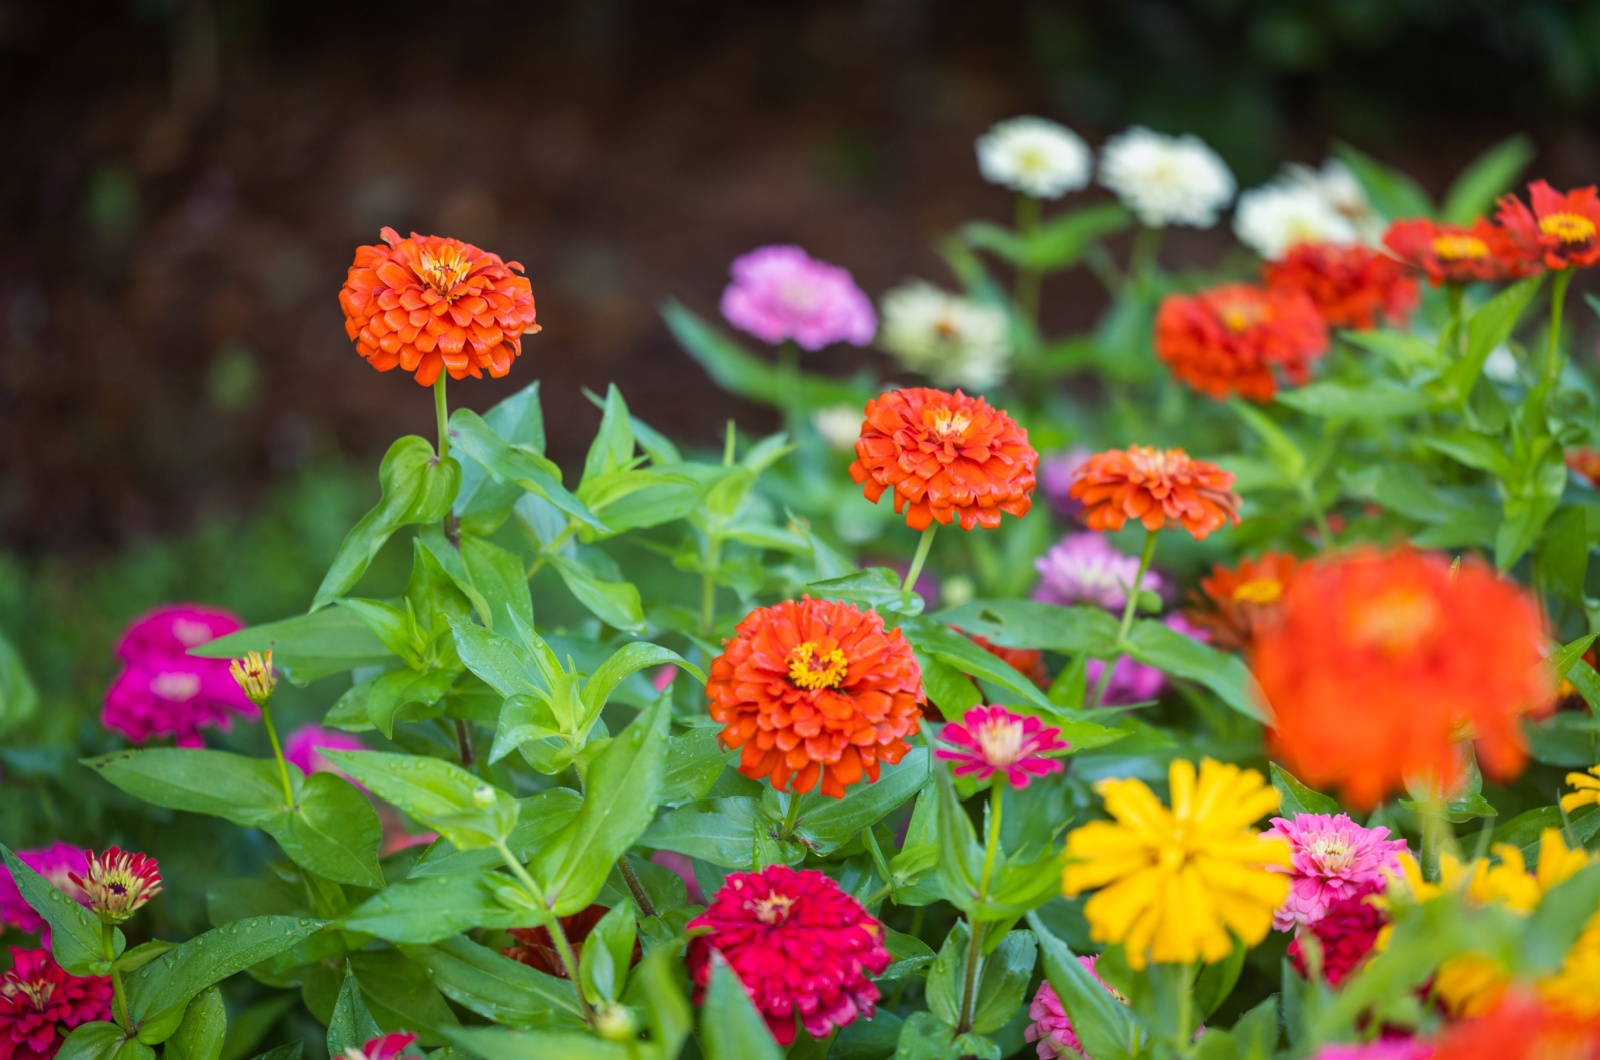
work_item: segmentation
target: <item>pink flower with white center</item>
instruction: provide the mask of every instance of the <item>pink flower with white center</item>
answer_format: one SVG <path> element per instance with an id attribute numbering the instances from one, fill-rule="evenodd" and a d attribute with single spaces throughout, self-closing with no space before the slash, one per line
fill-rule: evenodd
<path id="1" fill-rule="evenodd" d="M 1065 749 L 1070 745 L 1060 737 L 1060 729 L 1045 726 L 1037 717 L 1017 714 L 1002 706 L 975 706 L 966 712 L 961 722 L 945 724 L 939 735 L 939 741 L 952 745 L 954 749 L 936 749 L 935 757 L 959 763 L 954 769 L 956 775 L 974 774 L 981 783 L 997 773 L 1003 773 L 1013 788 L 1025 788 L 1033 777 L 1063 771 L 1062 761 L 1044 756 Z"/>
<path id="2" fill-rule="evenodd" d="M 329 772 L 344 776 L 321 752 L 325 750 L 346 751 L 368 750 L 363 741 L 354 735 L 308 723 L 289 733 L 284 741 L 284 756 L 287 762 L 297 767 L 308 776 L 314 772 Z"/>
<path id="3" fill-rule="evenodd" d="M 361 1049 L 350 1047 L 344 1052 L 344 1060 L 391 1060 L 402 1055 L 416 1041 L 417 1035 L 406 1033 L 390 1033 L 368 1040 Z"/>
<path id="4" fill-rule="evenodd" d="M 1408 849 L 1403 839 L 1389 840 L 1387 827 L 1366 828 L 1355 823 L 1348 815 L 1301 814 L 1291 819 L 1275 818 L 1261 838 L 1287 840 L 1291 849 L 1291 866 L 1288 870 L 1269 865 L 1272 871 L 1288 871 L 1293 878 L 1289 896 L 1274 917 L 1274 927 L 1280 930 L 1317 923 L 1335 903 L 1385 885 L 1385 872 L 1400 875 L 1398 856 Z"/>
<path id="5" fill-rule="evenodd" d="M 127 664 L 107 691 L 101 722 L 138 743 L 169 736 L 181 747 L 202 747 L 201 728 L 229 728 L 235 717 L 256 718 L 260 713 L 231 676 L 228 660 L 189 656 L 189 650 L 241 629 L 244 623 L 226 611 L 189 604 L 162 607 L 133 621 L 115 647 L 116 655 Z"/>
<path id="6" fill-rule="evenodd" d="M 1042 983 L 1029 1008 L 1029 1015 L 1033 1022 L 1025 1031 L 1025 1040 L 1037 1043 L 1036 1048 L 1040 1060 L 1076 1060 L 1086 1055 L 1081 1042 L 1063 1005 L 1047 979 Z M 1079 956 L 1078 960 L 1119 1003 L 1127 1004 L 1128 1000 L 1102 980 L 1096 971 L 1097 956 Z"/>
<path id="7" fill-rule="evenodd" d="M 790 244 L 761 247 L 735 259 L 730 268 L 732 280 L 721 298 L 721 313 L 731 324 L 770 344 L 790 340 L 810 352 L 841 342 L 864 347 L 876 333 L 877 319 L 871 303 L 846 269 L 811 258 L 802 248 Z"/>
<path id="8" fill-rule="evenodd" d="M 44 848 L 14 851 L 19 860 L 42 876 L 65 895 L 85 905 L 89 904 L 87 894 L 71 880 L 73 875 L 85 873 L 88 868 L 88 851 L 59 841 Z M 8 871 L 0 864 L 0 927 L 9 924 L 25 934 L 41 934 L 48 939 L 47 922 L 35 912 L 22 896 Z"/>

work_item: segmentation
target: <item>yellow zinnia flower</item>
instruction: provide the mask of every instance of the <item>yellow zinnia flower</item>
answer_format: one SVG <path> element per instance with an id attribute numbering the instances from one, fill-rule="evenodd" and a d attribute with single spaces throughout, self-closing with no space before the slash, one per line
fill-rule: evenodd
<path id="1" fill-rule="evenodd" d="M 1094 786 L 1113 821 L 1095 821 L 1074 830 L 1067 839 L 1063 892 L 1068 897 L 1099 888 L 1084 907 L 1095 941 L 1123 944 L 1130 967 L 1141 970 L 1149 962 L 1221 961 L 1233 950 L 1230 931 L 1248 945 L 1258 944 L 1270 930 L 1274 912 L 1287 897 L 1291 877 L 1269 871 L 1266 866 L 1290 867 L 1290 846 L 1281 840 L 1263 839 L 1251 825 L 1277 808 L 1280 796 L 1258 772 L 1204 758 L 1197 774 L 1193 763 L 1177 759 L 1170 764 L 1171 810 L 1164 806 L 1145 783 L 1136 779 L 1107 779 Z"/>
<path id="2" fill-rule="evenodd" d="M 1591 768 L 1585 773 L 1569 773 L 1565 779 L 1567 784 L 1574 788 L 1573 792 L 1561 798 L 1560 805 L 1563 812 L 1570 813 L 1583 805 L 1600 804 L 1600 764 Z"/>
<path id="3" fill-rule="evenodd" d="M 1584 930 L 1567 955 L 1560 970 L 1537 984 L 1538 992 L 1554 1010 L 1585 1019 L 1600 1018 L 1600 912 L 1588 921 Z"/>

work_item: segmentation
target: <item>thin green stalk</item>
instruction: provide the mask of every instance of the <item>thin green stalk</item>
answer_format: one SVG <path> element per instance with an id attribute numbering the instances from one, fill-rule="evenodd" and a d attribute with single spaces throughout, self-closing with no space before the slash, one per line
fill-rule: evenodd
<path id="1" fill-rule="evenodd" d="M 959 1021 L 956 1028 L 956 1034 L 965 1034 L 972 1030 L 978 966 L 981 961 L 981 946 L 984 932 L 982 924 L 968 919 L 970 938 L 964 977 L 962 1001 L 959 1012 Z"/>
<path id="2" fill-rule="evenodd" d="M 1157 261 L 1163 233 L 1163 229 L 1141 225 L 1136 232 L 1130 253 L 1129 266 L 1124 281 L 1127 286 L 1140 290 L 1148 289 L 1150 274 Z"/>
<path id="3" fill-rule="evenodd" d="M 1445 284 L 1445 288 L 1449 313 L 1449 333 L 1454 351 L 1460 353 L 1464 343 L 1462 312 L 1463 306 L 1464 284 L 1452 281 Z"/>
<path id="4" fill-rule="evenodd" d="M 624 855 L 618 859 L 618 869 L 633 898 L 640 915 L 644 917 L 653 917 L 659 915 L 639 879 Z"/>
<path id="5" fill-rule="evenodd" d="M 1573 270 L 1569 268 L 1556 272 L 1552 285 L 1548 351 L 1547 356 L 1546 378 L 1552 385 L 1558 377 L 1560 370 L 1560 354 L 1559 339 L 1565 295 L 1572 278 Z"/>
<path id="6" fill-rule="evenodd" d="M 797 431 L 805 412 L 803 396 L 799 346 L 791 340 L 786 340 L 777 347 L 777 355 L 784 410 L 790 431 Z"/>
<path id="7" fill-rule="evenodd" d="M 1190 1052 L 1192 1009 L 1192 995 L 1193 979 L 1189 974 L 1176 978 L 1178 984 L 1177 1013 L 1178 1044 L 1181 1054 L 1187 1056 Z"/>
<path id="8" fill-rule="evenodd" d="M 782 831 L 782 837 L 787 838 L 793 835 L 799 818 L 799 811 L 802 797 L 799 792 L 789 791 Z"/>
<path id="9" fill-rule="evenodd" d="M 1334 545 L 1334 535 L 1331 527 L 1327 520 L 1313 483 L 1305 481 L 1300 484 L 1300 492 L 1320 537 L 1323 549 Z"/>
<path id="10" fill-rule="evenodd" d="M 909 603 L 914 587 L 926 561 L 935 535 L 939 526 L 938 522 L 931 522 L 923 532 L 910 567 L 902 584 L 901 601 L 903 606 Z"/>
<path id="11" fill-rule="evenodd" d="M 558 917 L 552 914 L 548 926 L 549 932 L 555 944 L 567 978 L 572 985 L 585 1022 L 593 1026 L 595 1013 L 585 997 L 578 979 L 578 963 Z M 541 889 L 501 839 L 494 845 L 507 866 L 517 878 L 526 892 L 540 907 L 548 907 Z"/>
<path id="12" fill-rule="evenodd" d="M 978 902 L 985 902 L 998 853 L 1003 804 L 1003 780 L 998 776 L 992 779 L 990 789 L 990 808 L 985 847 L 984 861 L 979 883 Z M 977 971 L 981 960 L 981 947 L 985 927 L 968 916 L 970 938 L 957 1033 L 965 1033 L 971 1030 L 976 996 Z"/>
<path id="13" fill-rule="evenodd" d="M 459 760 L 463 768 L 472 771 L 475 763 L 475 755 L 470 724 L 462 719 L 454 719 L 454 733 L 457 743 Z"/>
<path id="14" fill-rule="evenodd" d="M 708 538 L 706 564 L 702 574 L 701 609 L 701 634 L 709 638 L 715 631 L 716 601 L 716 584 L 715 573 L 719 567 L 722 542 L 721 534 L 711 533 Z"/>
<path id="15" fill-rule="evenodd" d="M 448 374 L 442 370 L 433 385 L 438 437 L 438 457 L 442 462 L 449 454 L 448 429 L 448 415 L 446 393 Z"/>
<path id="16" fill-rule="evenodd" d="M 270 700 L 261 704 L 260 708 L 264 725 L 268 734 L 278 768 L 285 797 L 285 808 L 293 810 L 295 807 L 295 800 L 286 761 L 282 749 L 271 715 Z"/>
<path id="17" fill-rule="evenodd" d="M 1422 842 L 1421 856 L 1423 876 L 1426 880 L 1437 881 L 1440 877 L 1440 867 L 1443 853 L 1454 850 L 1455 842 L 1454 833 L 1444 815 L 1443 795 L 1436 794 L 1424 801 L 1419 801 L 1416 811 L 1421 819 Z"/>
<path id="18" fill-rule="evenodd" d="M 540 553 L 528 566 L 525 573 L 525 579 L 530 580 L 547 564 L 549 557 L 560 549 L 579 529 L 579 523 L 575 520 L 569 520 L 568 524 L 558 536 L 548 545 L 543 547 Z"/>
<path id="19" fill-rule="evenodd" d="M 104 958 L 112 963 L 109 973 L 114 993 L 114 1002 L 113 1017 L 118 1024 L 126 1029 L 129 1018 L 125 992 L 120 972 L 115 963 L 116 957 L 114 927 L 109 924 L 102 923 L 102 946 Z"/>
<path id="20" fill-rule="evenodd" d="M 1144 577 L 1150 568 L 1158 537 L 1156 532 L 1148 530 L 1135 580 L 1129 590 L 1115 645 L 1115 651 L 1111 659 L 1106 661 L 1094 688 L 1086 704 L 1090 709 L 1099 706 L 1108 686 L 1114 669 L 1123 653 L 1136 611 Z"/>
<path id="21" fill-rule="evenodd" d="M 990 792 L 989 820 L 986 838 L 985 857 L 980 878 L 980 894 L 986 897 L 999 847 L 1000 829 L 1003 805 L 1003 786 L 999 774 L 991 781 Z"/>
<path id="22" fill-rule="evenodd" d="M 863 903 L 864 907 L 871 907 L 891 894 L 893 889 L 891 884 L 885 884 Z"/>

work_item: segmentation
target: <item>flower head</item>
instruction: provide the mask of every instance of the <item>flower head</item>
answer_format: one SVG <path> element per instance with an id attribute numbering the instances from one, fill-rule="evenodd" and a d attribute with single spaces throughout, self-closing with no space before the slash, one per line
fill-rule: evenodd
<path id="1" fill-rule="evenodd" d="M 84 905 L 88 905 L 88 898 L 72 878 L 87 871 L 89 851 L 58 841 L 47 847 L 14 851 L 20 861 L 37 872 L 64 894 Z M 4 865 L 0 865 L 0 926 L 11 925 L 26 935 L 46 933 L 47 923 L 22 896 L 11 875 Z"/>
<path id="2" fill-rule="evenodd" d="M 1418 303 L 1418 284 L 1396 259 L 1361 244 L 1302 243 L 1289 248 L 1278 261 L 1267 263 L 1263 276 L 1270 289 L 1304 292 L 1330 327 L 1369 330 L 1384 324 L 1402 327 Z"/>
<path id="3" fill-rule="evenodd" d="M 417 1040 L 417 1036 L 409 1033 L 389 1033 L 370 1039 L 360 1048 L 350 1047 L 345 1051 L 343 1060 L 393 1060 L 405 1053 L 410 1046 Z"/>
<path id="4" fill-rule="evenodd" d="M 1239 197 L 1234 216 L 1234 230 L 1239 240 L 1269 262 L 1277 260 L 1296 244 L 1308 242 L 1350 243 L 1358 238 L 1357 228 L 1334 207 L 1319 189 L 1300 183 L 1275 183 L 1244 191 Z"/>
<path id="5" fill-rule="evenodd" d="M 284 759 L 307 775 L 317 772 L 329 772 L 343 774 L 320 752 L 324 750 L 345 751 L 367 750 L 367 745 L 358 737 L 349 733 L 324 728 L 314 723 L 307 723 L 290 732 L 284 740 Z"/>
<path id="6" fill-rule="evenodd" d="M 1389 921 L 1385 912 L 1369 900 L 1379 890 L 1374 884 L 1357 889 L 1348 896 L 1330 903 L 1321 917 L 1299 931 L 1289 945 L 1288 954 L 1297 972 L 1303 977 L 1309 977 L 1309 964 L 1306 954 L 1307 935 L 1315 939 L 1320 950 L 1322 979 L 1336 988 L 1367 959 Z"/>
<path id="7" fill-rule="evenodd" d="M 1232 173 L 1220 157 L 1205 143 L 1193 135 L 1169 136 L 1136 126 L 1108 140 L 1101 150 L 1098 182 L 1115 193 L 1145 226 L 1187 225 L 1200 228 L 1212 227 L 1237 188 Z"/>
<path id="8" fill-rule="evenodd" d="M 847 269 L 812 258 L 802 248 L 792 245 L 775 245 L 758 248 L 735 259 L 730 268 L 732 279 L 721 297 L 721 311 L 729 323 L 772 345 L 788 340 L 811 352 L 842 342 L 861 347 L 870 342 L 878 324 L 870 300 L 857 286 Z"/>
<path id="9" fill-rule="evenodd" d="M 1277 393 L 1279 375 L 1293 385 L 1302 385 L 1310 379 L 1311 366 L 1328 348 L 1328 330 L 1314 303 L 1304 292 L 1285 288 L 1263 288 L 1247 284 L 1226 284 L 1193 296 L 1174 294 L 1163 299 L 1156 317 L 1154 342 L 1157 355 L 1179 380 L 1219 401 L 1234 393 L 1251 400 L 1268 401 Z"/>
<path id="10" fill-rule="evenodd" d="M 0 976 L 0 1060 L 48 1060 L 57 1054 L 70 1031 L 85 1023 L 110 1020 L 113 989 L 109 977 L 76 977 L 64 971 L 47 950 L 11 949 L 12 967 Z"/>
<path id="11" fill-rule="evenodd" d="M 890 962 L 882 925 L 832 880 L 819 871 L 772 866 L 760 872 L 730 874 L 704 913 L 687 923 L 688 930 L 709 929 L 691 940 L 686 961 L 698 1005 L 710 980 L 713 951 L 724 957 L 780 1045 L 789 1046 L 796 1036 L 796 1018 L 813 1038 L 819 1039 L 859 1018 L 872 1019 L 879 993 L 869 976 L 881 973 Z"/>
<path id="12" fill-rule="evenodd" d="M 1110 450 L 1093 455 L 1081 468 L 1070 494 L 1085 505 L 1084 523 L 1094 530 L 1120 530 L 1129 518 L 1140 521 L 1148 531 L 1160 530 L 1167 520 L 1179 522 L 1197 539 L 1202 539 L 1229 522 L 1237 524 L 1240 499 L 1232 490 L 1234 476 L 1214 464 L 1191 458 L 1181 449 L 1160 450 L 1134 445 L 1125 450 Z"/>
<path id="13" fill-rule="evenodd" d="M 454 379 L 479 378 L 486 369 L 494 379 L 507 375 L 515 358 L 521 354 L 521 336 L 539 332 L 534 299 L 522 265 L 454 239 L 417 235 L 402 239 L 394 229 L 386 227 L 380 232 L 383 243 L 358 247 L 339 296 L 347 334 L 361 356 L 380 372 L 402 367 L 422 385 L 432 385 L 444 370 Z"/>
<path id="14" fill-rule="evenodd" d="M 1079 136 L 1058 123 L 1037 117 L 1023 116 L 996 123 L 976 141 L 976 147 L 980 171 L 986 181 L 1041 199 L 1054 199 L 1084 187 L 1089 181 L 1092 162 L 1090 150 Z"/>
<path id="15" fill-rule="evenodd" d="M 1470 559 L 1454 573 L 1446 558 L 1405 548 L 1385 552 L 1365 548 L 1310 564 L 1297 573 L 1283 594 L 1281 620 L 1258 635 L 1252 659 L 1254 673 L 1275 715 L 1270 744 L 1286 767 L 1315 787 L 1339 787 L 1347 804 L 1366 810 L 1413 778 L 1428 778 L 1449 788 L 1460 779 L 1463 764 L 1456 743 L 1467 725 L 1485 772 L 1500 779 L 1515 776 L 1525 760 L 1521 715 L 1548 702 L 1551 690 L 1540 666 L 1544 639 L 1537 609 L 1526 593 Z"/>
<path id="16" fill-rule="evenodd" d="M 1011 323 L 1004 309 L 944 291 L 920 280 L 889 291 L 882 300 L 883 322 L 879 343 L 902 367 L 925 375 L 938 385 L 985 389 L 1005 380 L 1012 354 Z"/>
<path id="17" fill-rule="evenodd" d="M 1033 777 L 1063 771 L 1061 760 L 1045 756 L 1070 746 L 1060 735 L 1059 728 L 1045 727 L 1038 717 L 1018 714 L 1002 706 L 977 706 L 966 711 L 961 722 L 947 723 L 939 733 L 939 741 L 951 747 L 935 749 L 935 758 L 960 763 L 953 768 L 956 775 L 973 775 L 979 783 L 984 783 L 997 773 L 1002 773 L 1013 788 L 1025 788 Z"/>
<path id="18" fill-rule="evenodd" d="M 190 650 L 244 628 L 243 622 L 230 612 L 202 605 L 183 603 L 163 606 L 136 618 L 125 630 L 115 647 L 115 655 L 124 662 L 135 663 L 155 659 L 185 658 Z"/>
<path id="19" fill-rule="evenodd" d="M 1591 266 L 1600 260 L 1600 195 L 1594 185 L 1565 193 L 1556 192 L 1547 182 L 1541 180 L 1528 185 L 1531 209 L 1513 194 L 1500 198 L 1497 219 L 1526 249 L 1529 256 L 1535 260 L 1542 258 L 1544 266 L 1552 270 Z"/>
<path id="20" fill-rule="evenodd" d="M 927 388 L 910 388 L 887 392 L 868 402 L 861 435 L 856 445 L 857 460 L 848 469 L 854 481 L 864 485 L 864 495 L 873 504 L 892 488 L 895 513 L 905 512 L 907 525 L 921 531 L 935 521 L 945 525 L 958 520 L 963 529 L 999 527 L 1003 512 L 1021 518 L 1030 510 L 1038 453 L 1028 444 L 1026 432 L 1002 410 L 993 409 L 984 399 Z"/>
<path id="21" fill-rule="evenodd" d="M 1498 282 L 1530 275 L 1539 269 L 1537 259 L 1531 259 L 1518 241 L 1505 229 L 1479 217 L 1469 226 L 1446 224 L 1420 218 L 1395 221 L 1383 236 L 1384 246 L 1412 271 L 1425 275 L 1435 288 L 1442 283 Z"/>
<path id="22" fill-rule="evenodd" d="M 1116 550 L 1103 533 L 1090 531 L 1066 535 L 1043 556 L 1034 561 L 1040 580 L 1032 595 L 1034 599 L 1062 606 L 1089 604 L 1118 612 L 1125 606 L 1128 593 L 1138 575 L 1139 559 Z M 1159 573 L 1147 570 L 1141 583 L 1141 591 L 1159 592 L 1163 583 Z"/>
<path id="23" fill-rule="evenodd" d="M 1179 758 L 1170 764 L 1171 809 L 1163 805 L 1141 779 L 1106 779 L 1095 785 L 1112 820 L 1090 822 L 1068 834 L 1063 889 L 1068 897 L 1099 887 L 1084 907 L 1093 940 L 1124 945 L 1129 965 L 1138 971 L 1149 962 L 1221 961 L 1233 950 L 1232 934 L 1251 947 L 1264 939 L 1289 888 L 1289 878 L 1270 869 L 1290 865 L 1290 849 L 1282 840 L 1264 839 L 1250 826 L 1277 807 L 1280 796 L 1259 773 L 1204 758 L 1197 773 L 1193 763 Z"/>
<path id="24" fill-rule="evenodd" d="M 1278 621 L 1284 591 L 1301 562 L 1289 553 L 1267 552 L 1256 558 L 1245 558 L 1232 570 L 1217 564 L 1210 574 L 1200 580 L 1198 591 L 1191 590 L 1189 604 L 1184 613 L 1189 620 L 1209 634 L 1210 643 L 1223 650 L 1240 651 L 1249 649 L 1261 631 Z"/>
<path id="25" fill-rule="evenodd" d="M 711 717 L 725 726 L 720 737 L 726 747 L 742 748 L 739 771 L 754 780 L 770 776 L 775 789 L 808 792 L 819 784 L 824 795 L 842 798 L 848 785 L 879 778 L 880 762 L 897 763 L 910 748 L 904 737 L 917 733 L 924 696 L 917 662 L 900 629 L 886 631 L 881 616 L 846 603 L 805 598 L 751 611 L 738 625 L 720 656 L 713 661 L 707 686 Z"/>
<path id="26" fill-rule="evenodd" d="M 87 897 L 89 907 L 105 924 L 123 923 L 164 889 L 157 861 L 143 853 L 125 852 L 113 846 L 100 853 L 90 853 L 86 872 L 71 874 L 70 878 Z"/>
<path id="27" fill-rule="evenodd" d="M 161 608 L 134 620 L 117 644 L 116 653 L 126 664 L 107 690 L 101 722 L 136 742 L 174 735 L 179 746 L 194 747 L 202 745 L 201 728 L 212 727 L 229 728 L 235 717 L 256 718 L 258 710 L 231 676 L 229 661 L 188 655 L 189 650 L 244 627 L 241 621 L 227 612 L 185 604 Z"/>
<path id="28" fill-rule="evenodd" d="M 1289 895 L 1275 915 L 1274 928 L 1281 930 L 1318 923 L 1334 904 L 1361 894 L 1372 893 L 1381 887 L 1388 876 L 1399 873 L 1398 856 L 1407 849 L 1404 839 L 1388 839 L 1389 831 L 1386 827 L 1367 828 L 1356 824 L 1348 815 L 1300 814 L 1291 819 L 1274 818 L 1264 835 L 1287 841 L 1291 850 L 1291 865 L 1285 870 L 1292 880 Z"/>
<path id="29" fill-rule="evenodd" d="M 1302 190 L 1319 198 L 1352 227 L 1360 240 L 1374 243 L 1382 234 L 1385 218 L 1374 208 L 1359 178 L 1342 160 L 1329 157 L 1317 168 L 1301 163 L 1288 163 L 1278 181 L 1281 186 Z"/>
<path id="30" fill-rule="evenodd" d="M 1534 996 L 1511 992 L 1491 1009 L 1476 1017 L 1449 1024 L 1435 1044 L 1434 1060 L 1600 1060 L 1600 1019 L 1562 1014 Z"/>
<path id="31" fill-rule="evenodd" d="M 549 975 L 566 978 L 567 972 L 553 936 L 548 927 L 543 925 L 532 928 L 514 928 L 509 932 L 518 943 L 501 951 L 503 955 Z M 563 932 L 575 952 L 581 950 L 583 943 L 610 910 L 604 905 L 592 904 L 579 912 L 559 918 Z M 636 940 L 631 962 L 637 963 L 643 952 Z"/>
<path id="32" fill-rule="evenodd" d="M 1563 796 L 1560 801 L 1561 809 L 1568 814 L 1585 805 L 1600 805 L 1600 764 L 1591 768 L 1585 773 L 1574 772 L 1566 774 L 1565 783 L 1574 789 L 1571 793 Z"/>
<path id="33" fill-rule="evenodd" d="M 1039 1060 L 1076 1060 L 1087 1054 L 1062 1003 L 1049 981 L 1045 980 L 1040 986 L 1029 1007 L 1028 1014 L 1032 1022 L 1024 1032 L 1025 1040 L 1037 1043 L 1036 1048 Z M 1119 1003 L 1127 1004 L 1127 999 L 1100 978 L 1096 969 L 1099 956 L 1078 956 L 1078 960 L 1090 973 Z"/>
<path id="34" fill-rule="evenodd" d="M 265 654 L 251 650 L 245 657 L 235 659 L 230 662 L 230 674 L 251 702 L 261 708 L 269 703 L 275 689 L 276 681 L 272 665 L 272 653 L 269 649 Z"/>

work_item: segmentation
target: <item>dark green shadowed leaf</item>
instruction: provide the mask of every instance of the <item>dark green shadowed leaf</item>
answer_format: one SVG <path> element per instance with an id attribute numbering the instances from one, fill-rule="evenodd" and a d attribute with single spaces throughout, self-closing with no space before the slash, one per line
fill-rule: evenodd
<path id="1" fill-rule="evenodd" d="M 764 1019 L 751 1002 L 743 987 L 720 954 L 713 951 L 711 978 L 701 1010 L 701 1033 L 706 1060 L 782 1060 L 785 1051 L 777 1045 Z"/>
<path id="2" fill-rule="evenodd" d="M 368 1010 L 361 996 L 359 983 L 347 963 L 346 972 L 327 1032 L 327 1046 L 330 1058 L 341 1058 L 347 1049 L 358 1048 L 380 1034 L 380 1029 Z"/>

